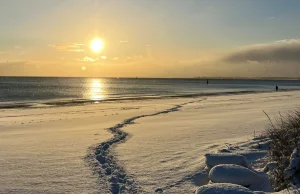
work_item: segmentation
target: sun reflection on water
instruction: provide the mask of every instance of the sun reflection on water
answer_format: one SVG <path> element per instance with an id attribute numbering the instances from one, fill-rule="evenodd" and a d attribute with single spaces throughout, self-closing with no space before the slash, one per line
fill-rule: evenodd
<path id="1" fill-rule="evenodd" d="M 103 86 L 101 82 L 101 80 L 95 79 L 90 83 L 89 90 L 89 95 L 88 93 L 89 99 L 97 101 L 95 100 L 103 100 L 105 98 L 104 95 Z"/>

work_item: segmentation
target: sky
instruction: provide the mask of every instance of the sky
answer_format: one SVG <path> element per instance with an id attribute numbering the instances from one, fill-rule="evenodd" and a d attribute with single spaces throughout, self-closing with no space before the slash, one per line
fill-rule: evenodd
<path id="1" fill-rule="evenodd" d="M 300 26 L 299 22 L 300 14 L 299 10 L 300 4 L 299 0 L 198 0 L 50 0 L 0 0 L 0 76 L 62 76 L 105 77 L 300 77 Z M 100 52 L 94 52 L 90 47 L 90 43 L 96 39 L 100 39 L 104 45 Z"/>

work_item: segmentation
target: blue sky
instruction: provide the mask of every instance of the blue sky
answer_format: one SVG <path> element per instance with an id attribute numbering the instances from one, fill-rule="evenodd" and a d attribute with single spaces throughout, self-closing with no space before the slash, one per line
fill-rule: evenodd
<path id="1" fill-rule="evenodd" d="M 201 76 L 217 76 L 214 69 L 223 69 L 217 73 L 231 76 L 241 73 L 239 68 L 231 67 L 232 72 L 228 75 L 229 69 L 224 69 L 227 65 L 220 67 L 215 64 L 226 63 L 222 59 L 226 55 L 237 52 L 238 48 L 261 44 L 271 44 L 281 40 L 298 40 L 300 28 L 298 24 L 300 1 L 296 0 L 204 0 L 64 0 L 28 0 L 24 1 L 16 0 L 1 0 L 0 5 L 0 44 L 0 68 L 5 68 L 5 74 L 14 75 L 16 68 L 10 69 L 9 63 L 22 63 L 23 72 L 17 71 L 17 74 L 33 75 L 90 76 L 94 76 L 95 68 L 100 76 L 130 76 L 163 77 L 176 76 L 180 77 L 199 76 L 182 70 L 186 68 L 198 68 Z M 106 55 L 108 60 L 104 61 L 96 60 L 99 56 L 87 51 L 89 42 L 96 37 L 101 38 L 106 45 L 100 55 Z M 86 52 L 59 52 L 50 45 L 68 45 L 78 43 L 85 45 Z M 260 70 L 256 67 L 252 75 L 248 75 L 246 71 L 244 76 L 261 76 Z M 92 65 L 81 59 L 86 57 L 95 59 Z M 295 76 L 286 72 L 282 76 Z M 280 72 L 274 72 L 275 76 L 280 76 Z M 70 73 L 70 65 L 75 69 Z M 133 72 L 126 71 L 128 66 Z M 293 45 L 299 42 L 293 41 Z M 178 73 L 175 69 L 181 69 Z M 86 67 L 83 72 L 82 66 Z M 52 69 L 50 74 L 48 68 Z M 290 41 L 283 44 L 290 44 Z"/>

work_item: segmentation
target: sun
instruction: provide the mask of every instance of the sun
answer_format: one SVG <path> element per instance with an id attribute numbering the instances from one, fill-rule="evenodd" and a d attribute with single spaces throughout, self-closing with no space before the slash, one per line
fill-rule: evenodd
<path id="1" fill-rule="evenodd" d="M 90 45 L 90 49 L 94 52 L 98 53 L 99 52 L 103 49 L 104 45 L 103 41 L 99 39 L 95 39 L 91 41 Z"/>

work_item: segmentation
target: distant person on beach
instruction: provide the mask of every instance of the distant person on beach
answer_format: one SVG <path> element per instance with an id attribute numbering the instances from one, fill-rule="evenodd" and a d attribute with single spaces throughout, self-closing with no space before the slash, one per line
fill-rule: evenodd
<path id="1" fill-rule="evenodd" d="M 278 86 L 276 84 L 276 91 L 278 91 Z"/>
<path id="2" fill-rule="evenodd" d="M 207 85 L 209 82 L 207 78 L 207 80 Z"/>

